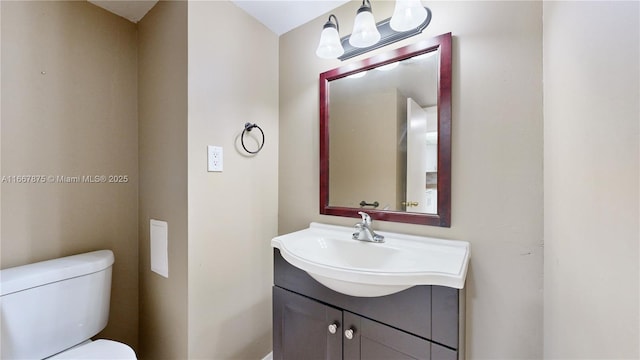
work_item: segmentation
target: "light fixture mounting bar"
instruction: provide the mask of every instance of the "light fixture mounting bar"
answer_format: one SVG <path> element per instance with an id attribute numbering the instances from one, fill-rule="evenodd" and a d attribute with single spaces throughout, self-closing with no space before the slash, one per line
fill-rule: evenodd
<path id="1" fill-rule="evenodd" d="M 370 51 L 416 35 L 422 32 L 429 24 L 432 18 L 432 14 L 429 8 L 425 7 L 427 14 L 426 20 L 415 28 L 404 32 L 395 32 L 390 26 L 391 17 L 377 23 L 376 26 L 382 38 L 374 45 L 364 48 L 358 48 L 350 45 L 349 41 L 350 35 L 341 38 L 341 43 L 344 49 L 344 54 L 337 58 L 343 61 Z"/>

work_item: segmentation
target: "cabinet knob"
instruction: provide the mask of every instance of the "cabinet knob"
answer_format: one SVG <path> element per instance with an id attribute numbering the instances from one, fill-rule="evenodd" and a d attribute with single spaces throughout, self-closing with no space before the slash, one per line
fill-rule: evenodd
<path id="1" fill-rule="evenodd" d="M 349 340 L 353 339 L 354 331 L 353 329 L 347 329 L 349 330 L 345 330 L 344 334 L 347 339 Z"/>
<path id="2" fill-rule="evenodd" d="M 330 334 L 334 334 L 336 333 L 338 328 L 338 324 L 334 323 L 328 326 L 328 330 Z"/>

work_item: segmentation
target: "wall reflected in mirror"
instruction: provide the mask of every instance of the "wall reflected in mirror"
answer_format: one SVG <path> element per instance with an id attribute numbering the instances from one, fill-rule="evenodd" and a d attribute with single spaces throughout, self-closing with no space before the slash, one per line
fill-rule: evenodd
<path id="1" fill-rule="evenodd" d="M 330 94 L 329 111 L 330 124 L 329 163 L 329 206 L 432 214 L 438 214 L 438 109 L 439 49 L 330 81 L 328 85 Z"/>

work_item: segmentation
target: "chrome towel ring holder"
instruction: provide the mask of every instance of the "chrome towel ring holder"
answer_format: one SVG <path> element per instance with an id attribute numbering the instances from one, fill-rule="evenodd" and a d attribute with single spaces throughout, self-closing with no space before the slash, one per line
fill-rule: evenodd
<path id="1" fill-rule="evenodd" d="M 265 136 L 263 131 L 256 123 L 252 124 L 248 122 L 244 124 L 244 129 L 242 133 L 240 138 L 242 147 L 247 153 L 252 154 L 256 154 L 261 151 L 264 145 L 265 140 Z M 257 150 L 254 151 L 248 150 L 244 143 L 244 137 L 246 132 L 250 132 L 250 131 L 255 128 L 256 128 L 260 131 L 262 138 L 260 145 Z"/>

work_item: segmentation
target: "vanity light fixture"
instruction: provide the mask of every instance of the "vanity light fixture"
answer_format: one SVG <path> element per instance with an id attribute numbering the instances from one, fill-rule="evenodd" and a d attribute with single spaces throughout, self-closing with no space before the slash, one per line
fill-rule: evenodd
<path id="1" fill-rule="evenodd" d="M 340 56 L 344 53 L 344 49 L 341 43 L 339 35 L 339 26 L 338 21 L 335 15 L 331 14 L 328 20 L 323 27 L 318 47 L 316 51 L 316 55 L 321 58 L 328 59 L 336 58 Z M 333 17 L 335 22 L 331 21 Z"/>
<path id="2" fill-rule="evenodd" d="M 353 31 L 349 39 L 349 43 L 353 46 L 359 48 L 364 48 L 369 47 L 377 43 L 381 37 L 380 33 L 377 28 L 372 12 L 370 0 L 363 0 L 362 4 L 358 10 L 354 23 Z"/>
<path id="3" fill-rule="evenodd" d="M 393 30 L 400 32 L 407 31 L 420 25 L 427 17 L 427 11 L 422 5 L 420 0 L 396 0 L 394 11 L 390 21 L 390 25 Z"/>
<path id="4" fill-rule="evenodd" d="M 397 61 L 388 64 L 376 67 L 375 70 L 380 71 L 386 72 L 394 69 L 401 63 Z"/>
<path id="5" fill-rule="evenodd" d="M 364 77 L 367 73 L 367 71 L 363 71 L 350 75 L 349 75 L 345 77 L 351 79 L 356 79 Z"/>
<path id="6" fill-rule="evenodd" d="M 361 5 L 357 12 L 354 22 L 353 34 L 339 38 L 339 29 L 337 17 L 331 13 L 328 21 L 324 24 L 316 54 L 319 58 L 330 59 L 337 58 L 341 60 L 345 60 L 410 37 L 421 33 L 429 24 L 432 16 L 429 8 L 423 7 L 420 0 L 397 0 L 393 16 L 376 24 L 372 13 L 370 0 L 363 0 Z"/>

